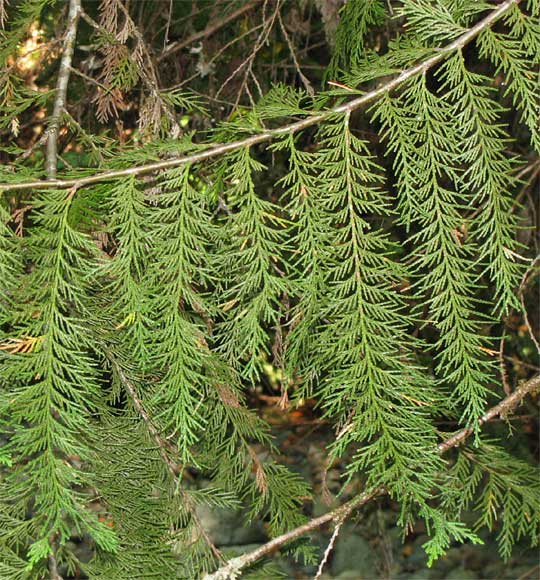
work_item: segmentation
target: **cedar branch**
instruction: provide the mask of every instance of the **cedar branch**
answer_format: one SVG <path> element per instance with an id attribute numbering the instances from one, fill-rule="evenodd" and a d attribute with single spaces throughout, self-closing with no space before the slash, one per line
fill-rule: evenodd
<path id="1" fill-rule="evenodd" d="M 54 179 L 46 181 L 39 180 L 14 183 L 0 183 L 0 192 L 36 188 L 59 188 L 80 187 L 112 179 L 144 174 L 192 163 L 200 162 L 212 158 L 243 148 L 266 142 L 285 134 L 293 133 L 318 124 L 336 114 L 350 113 L 371 102 L 387 92 L 391 91 L 418 74 L 425 73 L 455 51 L 460 50 L 495 22 L 513 6 L 518 4 L 521 0 L 506 0 L 465 33 L 444 47 L 437 49 L 434 55 L 419 63 L 404 70 L 398 75 L 376 88 L 348 102 L 323 112 L 310 115 L 306 118 L 278 128 L 264 131 L 244 139 L 217 145 L 211 145 L 199 152 L 181 157 L 120 170 L 113 170 L 74 179 Z"/>
<path id="2" fill-rule="evenodd" d="M 337 508 L 271 540 L 252 551 L 230 560 L 215 572 L 204 576 L 202 580 L 235 580 L 243 569 L 277 550 L 283 545 L 316 529 L 329 522 L 340 523 L 354 510 L 364 505 L 373 499 L 386 494 L 386 489 L 379 487 L 364 492 Z M 521 402 L 526 395 L 540 389 L 540 373 L 520 386 L 512 393 L 486 412 L 478 421 L 479 425 L 483 425 L 489 421 L 498 417 L 506 418 Z M 441 454 L 463 443 L 474 430 L 472 426 L 459 431 L 438 445 L 437 450 Z"/>
<path id="3" fill-rule="evenodd" d="M 70 0 L 68 15 L 68 21 L 64 38 L 62 55 L 57 79 L 55 99 L 47 133 L 46 144 L 45 167 L 48 178 L 55 179 L 57 171 L 58 149 L 58 139 L 60 120 L 65 108 L 67 92 L 77 31 L 77 26 L 81 8 L 80 0 Z M 50 539 L 51 551 L 48 556 L 48 569 L 51 580 L 64 580 L 58 571 L 56 533 Z"/>
<path id="4" fill-rule="evenodd" d="M 505 419 L 521 402 L 527 394 L 531 393 L 536 390 L 540 389 L 540 373 L 520 386 L 512 393 L 486 412 L 484 415 L 477 420 L 478 425 L 481 426 L 490 421 L 498 417 Z M 474 430 L 474 426 L 470 426 L 462 429 L 438 445 L 438 449 L 441 454 L 463 443 L 466 439 Z"/>

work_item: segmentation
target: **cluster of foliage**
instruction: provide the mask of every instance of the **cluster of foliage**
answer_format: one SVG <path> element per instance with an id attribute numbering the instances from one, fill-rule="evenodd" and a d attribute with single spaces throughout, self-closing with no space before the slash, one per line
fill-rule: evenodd
<path id="1" fill-rule="evenodd" d="M 424 548 L 434 560 L 455 541 L 476 540 L 481 526 L 497 531 L 503 557 L 522 536 L 538 541 L 540 484 L 534 464 L 505 449 L 505 433 L 477 427 L 476 419 L 504 395 L 497 356 L 504 317 L 523 308 L 519 290 L 533 251 L 522 242 L 519 195 L 523 176 L 540 154 L 540 2 L 508 0 L 501 4 L 466 0 L 350 0 L 346 2 L 204 2 L 186 19 L 184 2 L 69 1 L 77 18 L 68 18 L 68 3 L 49 0 L 0 1 L 0 126 L 4 164 L 0 171 L 0 403 L 0 578 L 7 580 L 58 578 L 57 568 L 82 571 L 92 580 L 195 578 L 219 565 L 221 558 L 197 518 L 197 506 L 246 506 L 249 518 L 263 517 L 273 537 L 305 522 L 302 506 L 311 493 L 306 483 L 280 463 L 270 428 L 252 405 L 253 387 L 265 383 L 269 366 L 280 381 L 282 408 L 312 400 L 336 429 L 328 461 L 345 458 L 343 477 L 367 489 L 383 487 L 400 506 L 399 522 L 406 532 L 423 519 L 431 536 Z M 325 67 L 307 78 L 295 44 L 306 38 L 305 21 L 314 27 L 313 35 L 333 45 Z M 436 424 L 442 418 L 474 429 L 470 443 L 443 457 L 437 445 L 445 437 Z M 223 37 L 250 48 L 242 54 L 208 51 L 217 15 L 224 20 Z M 76 535 L 90 538 L 95 558 L 79 562 L 69 545 Z M 48 138 L 58 140 L 57 179 L 48 171 L 42 146 Z M 283 52 L 292 64 L 281 79 L 263 72 Z M 60 67 L 69 28 L 76 33 L 72 62 Z M 70 83 L 64 103 L 56 79 L 67 73 Z M 33 31 L 42 36 L 36 46 L 24 52 Z M 194 476 L 212 482 L 201 490 L 191 484 Z M 308 558 L 314 553 L 302 541 L 294 546 Z M 47 122 L 43 139 L 30 130 Z M 472 511 L 477 520 L 466 526 L 462 517 Z M 328 90 L 312 91 L 321 81 Z"/>

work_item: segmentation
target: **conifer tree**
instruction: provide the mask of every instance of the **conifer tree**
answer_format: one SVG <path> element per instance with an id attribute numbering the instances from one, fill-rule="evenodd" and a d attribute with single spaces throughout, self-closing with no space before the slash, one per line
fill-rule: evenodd
<path id="1" fill-rule="evenodd" d="M 68 0 L 0 1 L 0 332 L 0 580 L 71 578 L 76 572 L 93 580 L 236 579 L 250 566 L 269 575 L 265 560 L 281 545 L 310 562 L 318 556 L 302 536 L 330 521 L 336 526 L 321 569 L 346 516 L 386 494 L 400 507 L 397 521 L 405 535 L 423 520 L 430 538 L 424 546 L 431 564 L 455 542 L 478 542 L 481 528 L 494 533 L 506 560 L 517 540 L 538 544 L 540 491 L 537 466 L 506 443 L 512 432 L 492 427 L 491 419 L 506 419 L 540 384 L 540 375 L 518 373 L 512 390 L 504 362 L 505 316 L 522 315 L 530 345 L 539 348 L 523 296 L 539 264 L 520 218 L 524 175 L 538 176 L 540 145 L 540 5 L 539 1 L 411 0 L 348 0 L 333 14 L 330 2 L 305 2 L 317 15 L 317 34 L 325 39 L 327 67 L 311 79 L 295 43 L 301 9 L 283 0 L 200 2 L 199 10 L 186 16 L 183 3 Z M 272 376 L 279 384 L 282 413 L 311 401 L 317 414 L 332 427 L 326 461 L 340 466 L 342 507 L 310 520 L 311 486 L 281 461 L 282 450 L 255 400 Z M 265 522 L 271 541 L 254 551 L 228 560 L 199 518 L 200 507 L 241 509 Z M 280 79 L 263 76 L 284 46 L 294 75 Z M 85 537 L 93 558 L 79 562 L 71 540 Z M 224 47 L 208 55 L 205 42 L 222 33 Z M 227 57 L 247 42 L 251 43 L 238 62 Z M 441 418 L 455 427 L 440 430 Z M 268 57 L 272 41 L 281 48 Z M 261 21 L 249 29 L 250 15 Z"/>

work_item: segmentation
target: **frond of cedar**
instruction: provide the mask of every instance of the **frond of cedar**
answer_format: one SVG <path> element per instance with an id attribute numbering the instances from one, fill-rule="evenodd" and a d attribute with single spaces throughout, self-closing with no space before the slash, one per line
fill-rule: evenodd
<path id="1" fill-rule="evenodd" d="M 246 506 L 249 518 L 264 517 L 277 546 L 313 528 L 299 509 L 311 493 L 302 479 L 281 465 L 269 427 L 249 405 L 249 393 L 274 357 L 294 403 L 310 396 L 337 431 L 328 456 L 344 461 L 344 481 L 361 481 L 368 491 L 338 512 L 340 517 L 385 491 L 400 505 L 399 523 L 407 530 L 422 518 L 432 535 L 425 548 L 433 561 L 454 541 L 475 540 L 478 527 L 495 528 L 494 513 L 500 512 L 500 553 L 509 558 L 513 543 L 523 535 L 536 542 L 538 515 L 537 472 L 479 429 L 490 419 L 510 411 L 537 385 L 534 379 L 487 412 L 498 379 L 492 325 L 521 304 L 517 297 L 526 266 L 515 209 L 521 158 L 507 151 L 517 138 L 504 105 L 513 104 L 531 147 L 539 153 L 539 2 L 510 0 L 491 5 L 472 1 L 404 0 L 393 14 L 408 24 L 381 53 L 370 49 L 370 33 L 391 19 L 392 2 L 347 2 L 329 70 L 332 90 L 316 95 L 278 84 L 250 108 L 219 124 L 211 133 L 179 135 L 178 110 L 207 115 L 200 97 L 182 89 L 162 90 L 156 66 L 174 52 L 170 46 L 156 60 L 134 17 L 119 0 L 102 0 L 95 19 L 85 12 L 65 22 L 61 61 L 71 70 L 68 41 L 87 25 L 101 59 L 96 73 L 95 114 L 100 121 L 116 118 L 136 89 L 141 91 L 138 124 L 141 139 L 128 146 L 84 127 L 69 111 L 69 69 L 60 67 L 55 92 L 30 90 L 15 73 L 13 61 L 26 30 L 50 10 L 46 0 L 26 0 L 16 7 L 0 2 L 2 81 L 0 92 L 0 130 L 16 134 L 20 115 L 30 108 L 51 104 L 46 181 L 30 153 L 7 147 L 14 160 L 0 168 L 0 418 L 3 489 L 0 493 L 0 572 L 6 580 L 57 575 L 58 566 L 81 567 L 91 579 L 197 577 L 218 567 L 230 575 L 270 552 L 273 544 L 245 557 L 237 569 L 225 562 L 198 520 L 197 506 Z M 92 149 L 91 165 L 62 170 L 57 179 L 59 123 L 65 123 L 74 145 Z M 77 562 L 67 543 L 72 535 L 91 537 L 95 558 L 88 564 Z M 361 110 L 364 126 L 379 136 L 388 161 L 356 131 L 353 114 Z M 278 3 L 264 15 L 256 53 L 277 21 L 285 28 Z M 435 421 L 440 414 L 455 418 L 463 428 L 441 443 Z M 503 95 L 473 65 L 475 58 L 505 80 Z M 22 193 L 29 198 L 15 229 L 11 211 Z M 194 469 L 212 483 L 202 491 L 188 483 Z M 458 448 L 451 462 L 440 456 L 472 435 L 474 447 Z M 476 528 L 468 529 L 462 521 L 464 510 L 476 511 Z M 229 23 L 257 6 L 251 1 L 225 18 Z"/>

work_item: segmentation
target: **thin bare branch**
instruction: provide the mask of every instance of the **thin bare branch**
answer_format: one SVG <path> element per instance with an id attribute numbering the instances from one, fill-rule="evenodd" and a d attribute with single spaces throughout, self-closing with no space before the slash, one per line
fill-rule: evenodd
<path id="1" fill-rule="evenodd" d="M 7 21 L 7 7 L 9 3 L 8 0 L 0 0 L 0 29 L 4 29 L 5 24 Z"/>
<path id="2" fill-rule="evenodd" d="M 282 18 L 281 11 L 278 11 L 278 20 L 283 34 L 286 41 L 296 70 L 299 77 L 302 82 L 307 93 L 312 96 L 314 95 L 314 90 L 309 80 L 302 71 L 296 55 L 296 51 L 288 33 Z"/>
<path id="3" fill-rule="evenodd" d="M 233 45 L 239 42 L 244 38 L 252 34 L 264 26 L 264 24 L 258 24 L 245 32 L 235 37 L 230 41 L 224 45 L 214 54 L 210 60 L 205 63 L 207 67 L 212 67 L 216 60 Z M 200 71 L 197 72 L 188 77 L 177 84 L 169 88 L 169 90 L 176 89 L 189 84 L 192 80 L 201 75 Z M 222 102 L 227 104 L 234 107 L 234 103 L 229 103 L 220 99 L 206 95 L 204 95 L 208 98 L 217 102 Z"/>
<path id="4" fill-rule="evenodd" d="M 48 557 L 48 564 L 50 580 L 63 580 L 62 576 L 59 574 L 57 562 L 56 557 L 54 553 L 50 553 Z"/>
<path id="5" fill-rule="evenodd" d="M 508 375 L 505 364 L 504 345 L 505 347 L 506 330 L 503 328 L 502 336 L 500 342 L 498 357 L 499 357 L 499 365 L 502 383 L 504 392 L 507 396 L 511 394 L 511 388 L 508 379 Z"/>
<path id="6" fill-rule="evenodd" d="M 332 551 L 342 526 L 346 518 L 350 513 L 349 511 L 346 515 L 345 513 L 342 518 L 338 521 L 336 521 L 335 525 L 334 530 L 328 544 L 317 570 L 314 580 L 320 580 L 325 566 Z"/>
<path id="7" fill-rule="evenodd" d="M 318 124 L 336 114 L 351 112 L 373 101 L 382 95 L 395 89 L 416 75 L 426 72 L 455 51 L 464 47 L 483 31 L 494 23 L 513 6 L 518 4 L 522 0 L 506 0 L 465 33 L 443 48 L 437 49 L 434 55 L 419 63 L 404 70 L 398 75 L 374 89 L 346 103 L 324 112 L 311 115 L 304 119 L 275 129 L 263 131 L 256 135 L 228 143 L 210 146 L 206 149 L 194 154 L 149 164 L 118 170 L 108 171 L 75 179 L 40 181 L 42 180 L 0 184 L 0 191 L 8 191 L 35 188 L 67 188 L 75 185 L 79 187 L 112 179 L 143 174 L 206 160 L 243 148 L 266 142 L 286 134 L 293 133 Z"/>
<path id="8" fill-rule="evenodd" d="M 249 94 L 249 90 L 247 86 L 248 79 L 252 70 L 253 63 L 255 58 L 268 39 L 270 33 L 274 26 L 274 24 L 280 9 L 282 0 L 276 0 L 276 5 L 272 13 L 267 18 L 266 14 L 267 0 L 265 0 L 262 11 L 263 15 L 262 20 L 263 28 L 256 41 L 251 52 L 233 71 L 223 82 L 216 94 L 217 99 L 225 87 L 243 70 L 243 78 L 235 103 L 235 109 L 238 104 L 244 89 Z"/>
<path id="9" fill-rule="evenodd" d="M 81 5 L 80 0 L 70 0 L 68 16 L 68 22 L 66 30 L 56 87 L 56 92 L 52 115 L 49 123 L 46 150 L 45 169 L 48 177 L 54 179 L 57 172 L 58 146 L 58 138 L 60 119 L 65 108 L 68 84 L 71 70 L 71 65 L 75 44 L 75 40 L 77 32 L 77 26 L 81 9 Z"/>
<path id="10" fill-rule="evenodd" d="M 58 569 L 58 565 L 56 556 L 57 548 L 57 534 L 52 534 L 49 540 L 50 545 L 52 550 L 48 557 L 48 564 L 49 574 L 50 580 L 63 580 L 63 578 L 60 574 Z"/>
<path id="11" fill-rule="evenodd" d="M 95 79 L 87 75 L 83 72 L 76 68 L 72 67 L 71 68 L 71 72 L 72 72 L 78 76 L 97 86 L 101 89 L 106 93 L 110 91 L 110 89 L 106 86 Z"/>
<path id="12" fill-rule="evenodd" d="M 496 405 L 490 409 L 481 417 L 477 421 L 478 425 L 481 426 L 490 421 L 498 417 L 505 418 L 514 411 L 514 410 L 528 394 L 540 389 L 540 373 L 521 385 L 512 393 Z M 462 429 L 438 445 L 439 452 L 443 453 L 463 443 L 467 438 L 474 431 L 474 427 L 467 427 Z"/>

